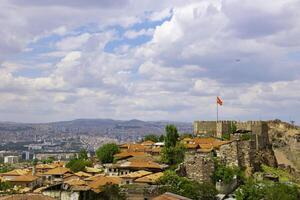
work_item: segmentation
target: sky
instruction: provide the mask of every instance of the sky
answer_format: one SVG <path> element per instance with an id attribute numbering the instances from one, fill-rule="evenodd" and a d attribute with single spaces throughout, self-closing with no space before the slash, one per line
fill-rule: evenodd
<path id="1" fill-rule="evenodd" d="M 223 120 L 231 119 L 240 120 L 264 120 L 277 118 L 287 121 L 293 120 L 300 123 L 300 0 L 193 0 L 75 0 L 0 0 L 0 121 L 31 122 L 44 122 L 76 119 L 77 118 L 99 118 L 155 120 L 173 120 L 190 122 L 196 120 L 216 120 L 216 96 L 220 96 L 224 103 L 219 109 L 219 118 Z"/>

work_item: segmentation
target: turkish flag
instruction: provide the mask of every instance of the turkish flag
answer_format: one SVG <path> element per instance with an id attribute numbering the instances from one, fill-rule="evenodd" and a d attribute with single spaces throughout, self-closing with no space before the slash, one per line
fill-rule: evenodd
<path id="1" fill-rule="evenodd" d="M 223 102 L 220 97 L 217 97 L 216 102 L 217 100 L 217 105 L 218 103 L 221 107 L 223 104 Z"/>

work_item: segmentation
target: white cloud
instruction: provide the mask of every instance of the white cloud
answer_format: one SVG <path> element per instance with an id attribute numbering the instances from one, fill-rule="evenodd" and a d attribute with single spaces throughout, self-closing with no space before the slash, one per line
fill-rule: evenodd
<path id="1" fill-rule="evenodd" d="M 252 119 L 282 118 L 286 119 L 299 113 L 299 80 L 300 76 L 298 55 L 300 51 L 299 38 L 299 4 L 295 1 L 237 1 L 233 0 L 185 1 L 162 1 L 160 5 L 154 5 L 152 0 L 132 3 L 127 2 L 119 6 L 115 4 L 105 4 L 93 2 L 93 6 L 81 6 L 83 2 L 48 2 L 46 7 L 43 3 L 35 1 L 22 6 L 5 1 L 6 10 L 2 13 L 7 19 L 0 19 L 1 27 L 7 27 L 5 31 L 0 31 L 0 60 L 1 64 L 0 73 L 1 84 L 0 89 L 0 100 L 1 120 L 34 121 L 50 121 L 80 117 L 99 117 L 124 119 L 137 118 L 148 120 L 166 119 L 170 120 L 191 121 L 195 119 L 215 119 L 215 99 L 217 95 L 223 97 L 224 105 L 220 110 L 221 118 Z M 132 45 L 128 43 L 117 45 L 123 38 L 132 39 L 145 35 L 153 37 L 149 43 Z M 8 56 L 30 47 L 31 51 L 23 52 L 24 58 L 32 62 L 15 62 Z M 28 78 L 21 70 L 40 70 L 45 73 Z M 171 18 L 156 27 L 143 27 L 143 23 L 161 20 Z M 126 31 L 120 35 L 115 25 L 122 26 Z M 106 52 L 106 44 L 112 45 L 115 52 Z M 49 46 L 44 45 L 45 40 L 49 40 Z M 138 23 L 138 30 L 132 25 Z"/>

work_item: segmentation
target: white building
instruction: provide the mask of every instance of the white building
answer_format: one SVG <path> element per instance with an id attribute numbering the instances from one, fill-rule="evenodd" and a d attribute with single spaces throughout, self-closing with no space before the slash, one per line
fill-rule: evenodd
<path id="1" fill-rule="evenodd" d="M 15 164 L 13 163 L 18 163 L 19 157 L 17 156 L 5 156 L 4 159 L 4 163 Z"/>

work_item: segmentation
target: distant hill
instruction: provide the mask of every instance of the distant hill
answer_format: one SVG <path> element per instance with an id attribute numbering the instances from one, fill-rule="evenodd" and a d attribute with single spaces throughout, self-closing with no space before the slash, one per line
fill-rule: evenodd
<path id="1" fill-rule="evenodd" d="M 179 132 L 190 133 L 192 132 L 192 123 L 179 122 L 157 121 L 143 121 L 135 119 L 131 120 L 124 120 L 102 119 L 78 119 L 70 121 L 63 121 L 47 123 L 22 123 L 4 122 L 0 122 L 0 139 L 5 141 L 22 139 L 28 141 L 33 139 L 37 134 L 40 138 L 59 137 L 73 136 L 88 135 L 94 135 L 113 138 L 121 140 L 130 138 L 131 139 L 139 138 L 146 134 L 160 134 L 164 133 L 164 129 L 167 124 L 173 124 L 177 126 Z"/>

